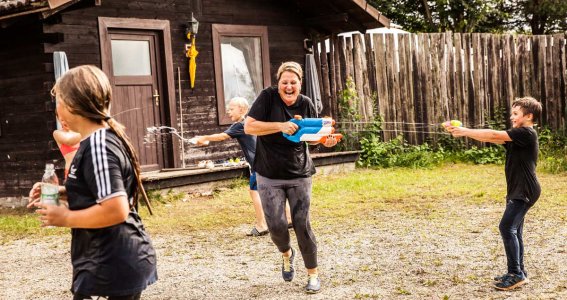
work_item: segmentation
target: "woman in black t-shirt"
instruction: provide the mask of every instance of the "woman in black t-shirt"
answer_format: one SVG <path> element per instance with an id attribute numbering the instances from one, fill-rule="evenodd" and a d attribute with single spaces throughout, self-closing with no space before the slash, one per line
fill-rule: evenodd
<path id="1" fill-rule="evenodd" d="M 309 293 L 317 293 L 320 289 L 320 282 L 317 272 L 317 251 L 316 240 L 310 225 L 309 214 L 311 191 L 311 176 L 316 172 L 309 154 L 307 143 L 302 142 L 298 143 L 287 140 L 281 133 L 293 134 L 299 127 L 289 120 L 293 118 L 310 118 L 315 117 L 315 108 L 310 98 L 300 94 L 302 77 L 303 73 L 300 65 L 294 62 L 285 62 L 280 67 L 277 74 L 278 86 L 268 88 L 262 91 L 252 106 L 245 122 L 245 133 L 257 136 L 256 154 L 254 165 L 257 174 L 258 188 L 271 238 L 283 255 L 282 276 L 285 281 L 291 281 L 295 274 L 294 266 L 295 250 L 291 247 L 285 212 L 286 198 L 290 205 L 294 229 L 309 278 L 305 290 Z M 328 138 L 324 145 L 331 148 L 338 142 L 333 138 Z"/>
<path id="2" fill-rule="evenodd" d="M 30 192 L 31 205 L 37 206 L 42 226 L 58 226 L 72 228 L 71 256 L 73 268 L 72 290 L 75 299 L 84 299 L 93 296 L 103 296 L 109 299 L 139 299 L 143 290 L 157 280 L 156 263 L 156 255 L 150 239 L 145 231 L 136 209 L 137 193 L 143 189 L 140 180 L 140 168 L 136 152 L 124 131 L 124 127 L 109 115 L 109 109 L 112 98 L 111 86 L 107 77 L 101 70 L 93 66 L 80 66 L 70 70 L 57 81 L 52 91 L 57 101 L 57 113 L 60 119 L 67 123 L 70 129 L 81 134 L 82 140 L 79 148 L 71 164 L 65 187 L 60 187 L 60 193 L 66 194 L 69 207 L 46 205 L 38 202 L 41 183 L 36 183 Z"/>

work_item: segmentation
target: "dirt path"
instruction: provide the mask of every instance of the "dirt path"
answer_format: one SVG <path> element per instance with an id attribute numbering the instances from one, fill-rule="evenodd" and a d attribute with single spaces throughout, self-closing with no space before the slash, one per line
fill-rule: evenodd
<path id="1" fill-rule="evenodd" d="M 280 258 L 269 237 L 253 238 L 242 237 L 249 225 L 227 228 L 226 232 L 202 232 L 152 237 L 159 256 L 159 281 L 144 292 L 143 299 L 416 299 L 486 299 L 567 299 L 567 253 L 565 243 L 567 236 L 567 226 L 564 219 L 549 220 L 536 208 L 528 214 L 525 237 L 527 244 L 526 264 L 531 282 L 520 290 L 512 292 L 498 292 L 491 288 L 492 276 L 505 272 L 505 258 L 496 226 L 503 208 L 499 205 L 462 205 L 459 199 L 448 199 L 444 210 L 399 213 L 376 211 L 370 221 L 343 223 L 326 221 L 313 222 L 319 245 L 320 267 L 323 289 L 318 295 L 306 295 L 302 291 L 306 278 L 302 260 L 297 260 L 298 274 L 292 283 L 284 283 L 280 276 Z M 69 236 L 39 240 L 31 238 L 0 246 L 0 299 L 70 299 L 71 295 L 68 291 L 71 277 L 69 254 Z M 436 214 L 442 214 L 443 222 L 431 221 Z"/>

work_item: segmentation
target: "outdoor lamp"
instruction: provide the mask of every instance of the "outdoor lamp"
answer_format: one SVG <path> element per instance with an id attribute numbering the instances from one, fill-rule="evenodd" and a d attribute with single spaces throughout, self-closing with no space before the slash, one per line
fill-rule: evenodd
<path id="1" fill-rule="evenodd" d="M 189 59 L 189 67 L 190 85 L 193 90 L 194 87 L 196 71 L 196 56 L 198 55 L 198 51 L 196 49 L 195 41 L 195 37 L 198 31 L 199 22 L 195 19 L 192 12 L 191 16 L 191 20 L 187 24 L 185 34 L 190 43 L 185 45 L 186 57 L 190 58 Z"/>
<path id="2" fill-rule="evenodd" d="M 191 20 L 187 22 L 185 32 L 187 39 L 191 41 L 191 35 L 195 35 L 198 33 L 199 21 L 194 18 L 193 13 L 191 15 Z"/>

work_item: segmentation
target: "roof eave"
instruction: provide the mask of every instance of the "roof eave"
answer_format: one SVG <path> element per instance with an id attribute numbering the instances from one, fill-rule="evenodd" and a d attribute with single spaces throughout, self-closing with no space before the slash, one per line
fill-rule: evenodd
<path id="1" fill-rule="evenodd" d="M 363 0 L 350 0 L 353 2 L 359 6 L 359 7 L 365 11 L 372 17 L 383 27 L 390 28 L 390 20 L 380 13 L 377 9 L 370 5 L 369 5 L 367 1 Z"/>

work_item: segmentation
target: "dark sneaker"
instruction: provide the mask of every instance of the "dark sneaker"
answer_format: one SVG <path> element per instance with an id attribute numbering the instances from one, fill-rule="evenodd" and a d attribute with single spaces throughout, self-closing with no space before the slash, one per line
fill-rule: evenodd
<path id="1" fill-rule="evenodd" d="M 509 273 L 504 274 L 499 276 L 494 277 L 494 281 L 501 282 L 503 281 L 508 277 L 512 275 Z M 526 277 L 526 280 L 528 276 L 526 271 L 524 269 L 523 271 L 524 277 Z"/>
<path id="2" fill-rule="evenodd" d="M 509 274 L 509 276 L 505 276 L 501 282 L 497 282 L 495 285 L 496 289 L 505 291 L 514 289 L 519 287 L 528 282 L 527 278 L 522 274 L 520 275 L 513 274 Z"/>
<path id="3" fill-rule="evenodd" d="M 504 274 L 499 276 L 495 276 L 494 279 L 494 281 L 501 282 L 503 281 L 508 277 L 512 275 L 509 273 Z"/>
<path id="4" fill-rule="evenodd" d="M 295 250 L 291 247 L 291 252 L 292 252 L 290 257 L 287 257 L 282 255 L 283 262 L 282 263 L 282 276 L 284 280 L 284 281 L 288 281 L 288 282 L 293 280 L 295 272 L 294 267 Z"/>
<path id="5" fill-rule="evenodd" d="M 320 290 L 321 286 L 320 281 L 318 277 L 318 274 L 310 274 L 308 278 L 308 282 L 305 288 L 306 293 L 313 294 L 318 293 Z"/>

